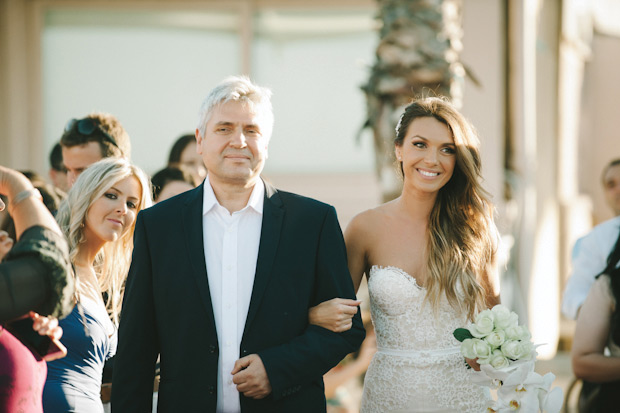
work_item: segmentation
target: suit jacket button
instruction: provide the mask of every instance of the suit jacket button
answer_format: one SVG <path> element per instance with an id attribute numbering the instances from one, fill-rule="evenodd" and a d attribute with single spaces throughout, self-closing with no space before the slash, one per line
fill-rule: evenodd
<path id="1" fill-rule="evenodd" d="M 213 395 L 214 393 L 215 395 L 215 387 L 213 386 L 209 386 L 208 390 L 209 394 Z"/>
<path id="2" fill-rule="evenodd" d="M 209 347 L 209 351 L 212 355 L 213 354 L 216 352 L 216 348 L 215 345 L 210 345 Z"/>
<path id="3" fill-rule="evenodd" d="M 248 354 L 248 351 L 245 349 L 243 349 L 242 352 L 244 355 Z"/>

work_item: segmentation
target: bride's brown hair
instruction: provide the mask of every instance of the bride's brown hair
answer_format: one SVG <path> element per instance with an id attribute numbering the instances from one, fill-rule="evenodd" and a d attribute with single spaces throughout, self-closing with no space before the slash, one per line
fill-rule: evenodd
<path id="1" fill-rule="evenodd" d="M 411 123 L 416 119 L 422 117 L 431 117 L 446 125 L 451 131 L 456 149 L 456 165 L 451 179 L 440 189 L 429 219 L 427 259 L 425 285 L 428 302 L 436 309 L 441 296 L 444 292 L 448 301 L 455 308 L 465 311 L 471 320 L 479 310 L 489 307 L 493 303 L 494 295 L 490 282 L 496 249 L 497 233 L 493 220 L 493 209 L 488 192 L 481 185 L 481 166 L 478 136 L 473 126 L 445 98 L 429 97 L 417 100 L 407 106 L 396 128 L 397 135 L 394 142 L 395 146 L 401 146 Z"/>

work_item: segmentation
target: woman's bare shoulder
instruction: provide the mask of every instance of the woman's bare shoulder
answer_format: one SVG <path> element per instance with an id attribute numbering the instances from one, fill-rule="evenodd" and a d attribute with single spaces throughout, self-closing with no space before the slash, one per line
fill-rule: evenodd
<path id="1" fill-rule="evenodd" d="M 381 221 L 385 219 L 387 215 L 386 204 L 382 204 L 374 208 L 363 211 L 354 216 L 349 225 L 349 226 L 353 226 L 358 229 L 368 229 L 373 227 L 376 225 L 381 223 Z"/>
<path id="2" fill-rule="evenodd" d="M 387 204 L 383 204 L 374 208 L 363 211 L 353 217 L 347 227 L 347 231 L 345 231 L 351 235 L 360 236 L 367 238 L 373 237 L 380 229 L 385 227 L 386 220 L 388 220 L 390 216 L 390 208 Z"/>

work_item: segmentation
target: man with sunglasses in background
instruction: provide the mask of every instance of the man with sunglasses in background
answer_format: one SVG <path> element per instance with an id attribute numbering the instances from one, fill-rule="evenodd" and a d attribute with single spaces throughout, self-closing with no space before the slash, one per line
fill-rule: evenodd
<path id="1" fill-rule="evenodd" d="M 110 157 L 129 159 L 131 147 L 129 137 L 127 133 L 116 117 L 106 113 L 93 113 L 81 119 L 71 119 L 67 124 L 60 140 L 62 151 L 63 162 L 67 170 L 68 185 L 71 187 L 81 172 L 92 164 L 102 159 Z"/>

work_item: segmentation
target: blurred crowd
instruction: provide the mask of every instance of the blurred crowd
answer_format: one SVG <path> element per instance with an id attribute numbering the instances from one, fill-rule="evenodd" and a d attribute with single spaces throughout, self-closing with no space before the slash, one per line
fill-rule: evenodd
<path id="1" fill-rule="evenodd" d="M 49 176 L 45 177 L 31 170 L 16 171 L 0 166 L 0 202 L 4 201 L 0 213 L 0 260 L 3 264 L 0 280 L 0 311 L 3 325 L 0 330 L 0 374 L 8 378 L 0 387 L 0 411 L 74 411 L 110 411 L 111 385 L 122 292 L 131 260 L 133 232 L 138 211 L 194 188 L 204 181 L 207 174 L 194 134 L 183 134 L 172 143 L 166 166 L 149 176 L 130 161 L 131 147 L 129 135 L 117 118 L 109 113 L 92 113 L 84 117 L 69 120 L 49 155 Z M 359 352 L 351 355 L 325 376 L 329 412 L 357 411 L 362 377 L 376 349 L 372 325 L 368 323 L 369 338 Z M 157 407 L 158 376 L 155 377 L 153 412 Z M 30 262 L 32 274 L 27 273 L 20 261 Z M 52 272 L 60 279 L 50 281 Z M 38 260 L 46 265 L 37 270 Z M 29 214 L 37 219 L 25 219 Z"/>
<path id="2" fill-rule="evenodd" d="M 194 134 L 181 135 L 171 146 L 167 164 L 150 177 L 130 162 L 131 146 L 129 136 L 117 118 L 107 113 L 94 113 L 69 121 L 50 154 L 49 179 L 31 171 L 18 172 L 0 167 L 0 262 L 0 313 L 3 325 L 0 335 L 0 373 L 11 379 L 10 390 L 0 385 L 0 411 L 66 411 L 66 395 L 72 395 L 80 411 L 97 411 L 109 408 L 117 328 L 124 285 L 131 259 L 133 233 L 137 215 L 141 210 L 194 188 L 204 181 L 207 174 Z M 580 399 L 581 411 L 603 411 L 620 401 L 620 308 L 616 305 L 620 292 L 620 160 L 614 160 L 603 168 L 602 185 L 609 205 L 616 217 L 597 226 L 575 244 L 572 257 L 572 272 L 563 296 L 562 313 L 577 322 L 572 352 L 574 374 L 585 382 Z M 329 412 L 353 412 L 357 406 L 354 387 L 360 389 L 359 377 L 363 376 L 377 347 L 372 326 L 368 323 L 366 340 L 357 354 L 350 356 L 325 375 L 325 388 Z M 70 383 L 81 383 L 78 390 Z M 29 406 L 23 405 L 26 394 Z"/>
<path id="3" fill-rule="evenodd" d="M 109 410 L 110 390 L 122 291 L 131 258 L 133 230 L 137 214 L 140 210 L 196 187 L 207 175 L 193 133 L 179 137 L 172 145 L 167 165 L 149 177 L 138 167 L 130 163 L 131 146 L 129 135 L 115 116 L 105 113 L 92 113 L 82 118 L 69 120 L 49 156 L 49 180 L 33 171 L 0 170 L 4 185 L 0 187 L 0 259 L 3 263 L 3 276 L 0 280 L 0 304 L 3 326 L 0 332 L 0 369 L 9 379 L 0 386 L 0 411 L 67 411 L 70 407 L 63 404 L 68 394 L 75 398 L 79 411 L 98 411 L 102 403 Z M 50 281 L 50 270 L 42 266 L 37 270 L 38 260 L 48 265 L 71 267 L 56 282 L 65 286 L 61 293 L 50 293 L 60 288 Z M 63 310 L 48 311 L 60 303 Z M 72 389 L 71 382 L 80 390 Z M 23 254 L 32 256 L 25 260 Z"/>

